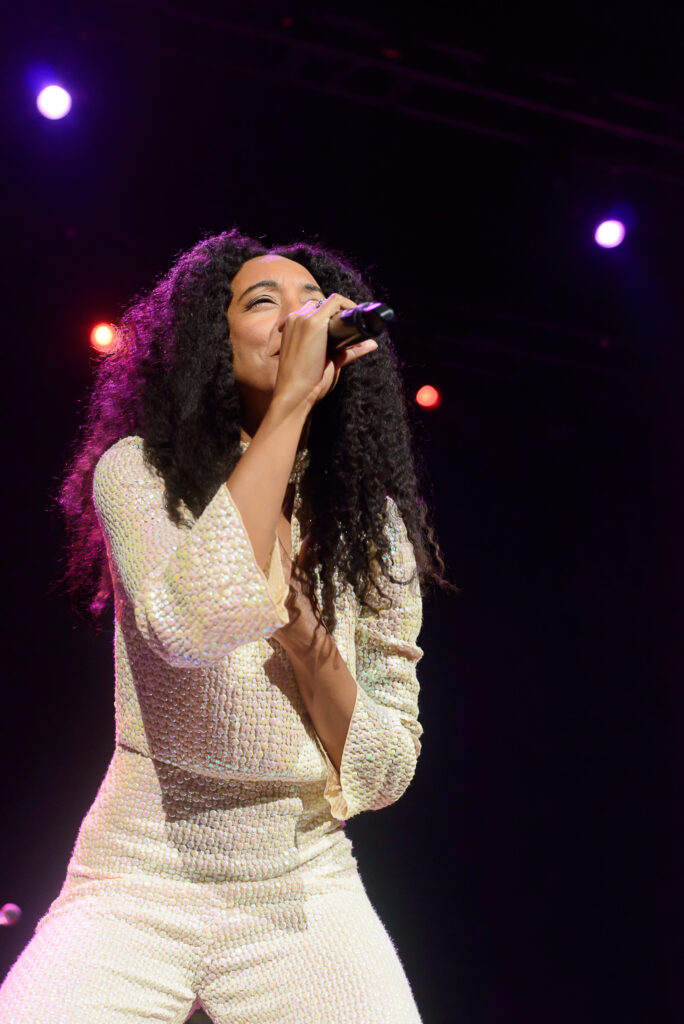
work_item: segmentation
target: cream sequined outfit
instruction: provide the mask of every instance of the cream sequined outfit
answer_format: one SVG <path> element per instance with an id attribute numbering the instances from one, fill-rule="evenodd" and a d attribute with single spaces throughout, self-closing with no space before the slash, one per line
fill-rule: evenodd
<path id="1" fill-rule="evenodd" d="M 163 480 L 145 465 L 140 437 L 124 437 L 103 455 L 95 470 L 93 496 L 105 538 L 115 590 L 116 747 L 101 787 L 81 826 L 62 889 L 0 988 L 0 1024 L 139 1024 L 149 1021 L 182 1023 L 200 1003 L 216 1024 L 416 1024 L 421 1021 L 398 953 L 365 892 L 343 824 L 354 814 L 387 806 L 400 798 L 412 779 L 420 749 L 416 664 L 424 652 L 416 645 L 422 610 L 419 586 L 384 585 L 394 599 L 391 610 L 361 613 L 351 587 L 338 602 L 335 642 L 358 687 L 339 774 L 315 732 L 300 695 L 288 655 L 271 634 L 288 621 L 285 584 L 276 540 L 264 573 L 258 566 L 242 518 L 224 484 L 197 519 L 182 505 L 186 525 L 173 525 L 165 509 Z M 416 563 L 395 503 L 388 499 L 394 577 L 409 578 Z M 299 482 L 309 454 L 298 452 L 291 480 L 296 485 L 291 538 L 294 558 L 299 550 Z"/>

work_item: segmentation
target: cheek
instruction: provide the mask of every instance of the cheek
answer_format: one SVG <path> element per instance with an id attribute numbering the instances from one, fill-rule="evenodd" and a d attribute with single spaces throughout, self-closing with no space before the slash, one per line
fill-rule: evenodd
<path id="1" fill-rule="evenodd" d="M 263 369 L 263 365 L 267 360 L 267 354 L 269 350 L 268 338 L 261 337 L 262 332 L 240 330 L 235 336 L 231 335 L 233 369 L 236 379 L 244 379 L 252 376 Z"/>

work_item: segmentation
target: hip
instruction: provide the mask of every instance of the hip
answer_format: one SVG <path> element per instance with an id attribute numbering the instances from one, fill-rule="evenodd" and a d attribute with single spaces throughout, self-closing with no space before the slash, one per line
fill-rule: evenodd
<path id="1" fill-rule="evenodd" d="M 84 878 L 137 875 L 214 884 L 282 881 L 301 871 L 324 878 L 356 875 L 356 861 L 342 823 L 332 817 L 323 793 L 325 783 L 258 782 L 202 776 L 117 746 L 94 802 L 81 824 L 68 869 L 68 876 Z"/>

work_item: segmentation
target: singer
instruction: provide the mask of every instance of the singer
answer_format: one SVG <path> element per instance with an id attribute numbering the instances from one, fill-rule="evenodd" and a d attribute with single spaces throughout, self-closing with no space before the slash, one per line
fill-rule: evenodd
<path id="1" fill-rule="evenodd" d="M 10 1024 L 180 1024 L 200 1005 L 216 1024 L 412 1024 L 421 1019 L 397 949 L 367 896 L 344 824 L 350 817 L 397 802 L 412 781 L 421 748 L 417 672 L 423 596 L 428 585 L 450 586 L 417 481 L 404 389 L 388 333 L 330 353 L 328 326 L 338 312 L 371 299 L 370 289 L 347 259 L 320 246 L 300 243 L 269 249 L 234 230 L 200 240 L 120 321 L 116 347 L 98 366 L 87 413 L 57 494 L 67 525 L 66 584 L 76 606 L 84 601 L 96 624 L 113 597 L 116 732 L 114 750 L 100 789 L 78 832 L 63 885 L 0 989 L 0 1021 Z"/>

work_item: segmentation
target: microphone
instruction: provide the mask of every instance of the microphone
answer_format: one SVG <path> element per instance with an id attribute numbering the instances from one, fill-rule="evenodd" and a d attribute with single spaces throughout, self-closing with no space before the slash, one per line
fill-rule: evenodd
<path id="1" fill-rule="evenodd" d="M 366 338 L 374 338 L 384 330 L 386 323 L 394 318 L 394 311 L 386 304 L 379 302 L 366 302 L 358 305 L 351 309 L 341 310 L 330 319 L 328 326 L 328 343 L 327 350 L 328 356 Z"/>

